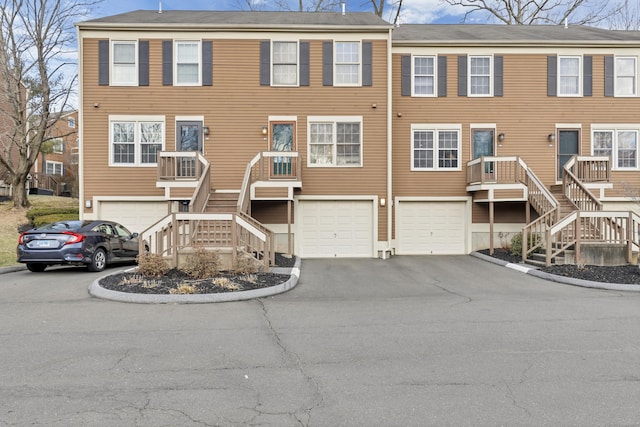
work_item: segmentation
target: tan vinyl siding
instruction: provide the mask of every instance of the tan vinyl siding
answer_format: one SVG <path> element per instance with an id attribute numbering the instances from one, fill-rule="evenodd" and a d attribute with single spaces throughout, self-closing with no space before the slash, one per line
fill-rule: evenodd
<path id="1" fill-rule="evenodd" d="M 503 202 L 503 203 L 494 203 L 494 223 L 515 223 L 524 224 L 526 217 L 526 204 L 523 202 Z M 489 203 L 472 203 L 472 223 L 489 223 Z"/>
<path id="2" fill-rule="evenodd" d="M 266 187 L 261 188 L 259 187 L 255 189 L 255 198 L 286 198 L 288 195 L 288 188 L 274 188 Z"/>
<path id="3" fill-rule="evenodd" d="M 252 204 L 252 208 L 251 215 L 263 224 L 287 224 L 287 207 L 288 205 L 286 201 L 269 202 L 255 201 Z M 295 208 L 292 202 L 291 211 L 291 222 L 293 225 L 295 216 L 294 214 Z"/>

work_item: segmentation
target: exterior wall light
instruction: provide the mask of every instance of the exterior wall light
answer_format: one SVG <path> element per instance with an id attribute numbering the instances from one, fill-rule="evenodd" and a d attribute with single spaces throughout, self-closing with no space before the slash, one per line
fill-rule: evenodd
<path id="1" fill-rule="evenodd" d="M 548 135 L 548 141 L 551 143 L 555 142 L 555 135 L 556 134 L 552 133 Z"/>
<path id="2" fill-rule="evenodd" d="M 203 132 L 205 136 L 208 136 L 210 132 L 210 130 L 208 126 L 204 126 L 203 128 Z"/>
<path id="3" fill-rule="evenodd" d="M 267 135 L 268 131 L 268 127 L 266 126 L 262 126 L 261 131 L 262 135 Z"/>
<path id="4" fill-rule="evenodd" d="M 380 206 L 383 207 L 386 205 L 386 201 L 385 198 L 381 198 L 380 201 Z"/>
<path id="5" fill-rule="evenodd" d="M 503 142 L 505 138 L 505 134 L 504 133 L 500 133 L 499 135 L 498 133 L 498 140 L 499 142 Z"/>
<path id="6" fill-rule="evenodd" d="M 88 199 L 86 200 L 85 201 L 85 207 L 87 208 L 91 208 L 92 206 L 92 200 Z"/>

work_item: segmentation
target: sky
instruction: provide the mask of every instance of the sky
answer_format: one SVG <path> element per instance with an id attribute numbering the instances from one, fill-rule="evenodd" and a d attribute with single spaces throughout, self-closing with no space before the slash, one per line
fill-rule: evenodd
<path id="1" fill-rule="evenodd" d="M 163 10 L 242 10 L 243 0 L 125 0 L 104 0 L 102 4 L 96 9 L 94 17 L 99 17 L 117 14 L 141 9 L 148 10 L 158 10 L 160 2 Z M 404 0 L 403 5 L 401 23 L 459 23 L 463 17 L 459 14 L 461 9 L 442 4 L 440 0 Z M 370 0 L 345 0 L 347 11 L 371 11 Z"/>

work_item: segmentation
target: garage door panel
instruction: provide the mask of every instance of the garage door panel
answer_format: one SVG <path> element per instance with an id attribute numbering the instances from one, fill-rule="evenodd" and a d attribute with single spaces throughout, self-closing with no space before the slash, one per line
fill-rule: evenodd
<path id="1" fill-rule="evenodd" d="M 402 254 L 466 254 L 466 202 L 423 202 L 401 201 L 398 206 L 397 230 L 398 244 L 397 253 Z"/>
<path id="2" fill-rule="evenodd" d="M 167 214 L 167 202 L 162 202 L 104 201 L 100 203 L 100 219 L 111 220 L 122 224 L 132 232 L 141 232 L 156 222 Z"/>

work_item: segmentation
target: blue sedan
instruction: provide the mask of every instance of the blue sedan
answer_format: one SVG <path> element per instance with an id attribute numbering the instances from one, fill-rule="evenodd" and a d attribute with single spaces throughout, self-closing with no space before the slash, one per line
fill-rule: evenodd
<path id="1" fill-rule="evenodd" d="M 120 224 L 110 221 L 97 220 L 93 221 L 70 220 L 57 222 L 39 227 L 22 233 L 19 238 L 17 249 L 17 262 L 25 263 L 30 272 L 43 272 L 47 266 L 60 264 L 81 265 L 86 265 L 89 271 L 103 271 L 108 263 L 130 261 L 135 261 L 138 254 L 138 233 L 132 233 Z"/>

